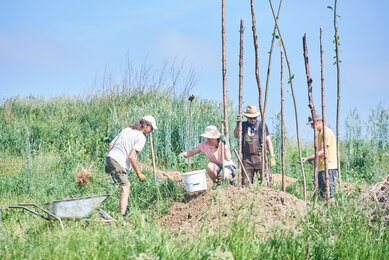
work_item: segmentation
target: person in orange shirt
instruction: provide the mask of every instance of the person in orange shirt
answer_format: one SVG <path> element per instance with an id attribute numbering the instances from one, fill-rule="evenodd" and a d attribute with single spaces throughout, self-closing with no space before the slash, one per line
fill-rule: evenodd
<path id="1" fill-rule="evenodd" d="M 326 201 L 326 188 L 325 171 L 324 158 L 323 135 L 323 128 L 325 127 L 326 131 L 326 135 L 325 140 L 326 146 L 327 160 L 329 180 L 330 196 L 329 202 L 333 202 L 335 200 L 336 192 L 336 180 L 338 171 L 337 166 L 336 141 L 334 134 L 332 130 L 326 126 L 323 126 L 323 121 L 321 116 L 317 114 L 316 127 L 317 131 L 319 132 L 318 137 L 318 154 L 319 159 L 318 170 L 319 170 L 318 177 L 319 190 L 322 201 Z M 308 162 L 312 163 L 315 158 L 315 153 L 307 157 L 301 159 L 303 163 Z M 312 118 L 308 117 L 308 125 L 309 123 L 314 130 L 314 123 Z"/>

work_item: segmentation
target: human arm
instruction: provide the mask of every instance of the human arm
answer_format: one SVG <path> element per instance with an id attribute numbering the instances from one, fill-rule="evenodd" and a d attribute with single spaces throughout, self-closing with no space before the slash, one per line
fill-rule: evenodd
<path id="1" fill-rule="evenodd" d="M 303 158 L 302 159 L 302 163 L 304 163 L 308 161 L 309 163 L 313 163 L 312 162 L 315 158 L 315 154 L 313 154 L 307 157 Z M 324 156 L 324 151 L 323 146 L 317 153 L 318 157 Z"/>
<path id="2" fill-rule="evenodd" d="M 234 130 L 234 136 L 236 139 L 239 138 L 239 125 L 242 121 L 243 117 L 238 115 L 236 121 L 237 122 L 236 126 Z"/>
<path id="3" fill-rule="evenodd" d="M 274 151 L 272 143 L 270 136 L 269 134 L 266 138 L 266 143 L 270 156 L 270 167 L 272 168 L 276 166 L 275 155 L 274 156 Z"/>
<path id="4" fill-rule="evenodd" d="M 132 149 L 129 155 L 129 160 L 131 165 L 133 169 L 140 179 L 142 181 L 146 180 L 146 178 L 141 172 L 137 162 L 136 156 L 138 153 L 139 152 L 134 149 Z"/>
<path id="5" fill-rule="evenodd" d="M 226 143 L 223 145 L 224 149 L 224 159 L 228 161 L 232 160 L 232 156 L 231 154 L 230 147 L 229 143 Z"/>

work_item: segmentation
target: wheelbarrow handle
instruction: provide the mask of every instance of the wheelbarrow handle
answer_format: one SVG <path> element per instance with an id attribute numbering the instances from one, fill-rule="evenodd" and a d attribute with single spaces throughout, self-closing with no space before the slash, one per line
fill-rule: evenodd
<path id="1" fill-rule="evenodd" d="M 9 206 L 9 208 L 21 208 L 26 210 L 43 218 L 49 221 L 50 221 L 50 219 L 24 206 L 33 206 L 43 211 L 60 222 L 60 227 L 61 225 L 62 230 L 64 230 L 63 224 L 61 219 L 52 213 L 35 204 L 31 203 L 19 203 L 20 206 Z"/>
<path id="2" fill-rule="evenodd" d="M 17 205 L 24 206 L 32 206 L 37 208 L 43 211 L 49 215 L 50 216 L 57 219 L 59 218 L 52 213 L 37 205 L 33 203 L 20 203 Z"/>
<path id="3" fill-rule="evenodd" d="M 16 209 L 23 209 L 28 211 L 36 215 L 37 215 L 46 220 L 50 220 L 49 218 L 42 215 L 26 207 L 22 206 L 10 206 L 7 208 Z"/>

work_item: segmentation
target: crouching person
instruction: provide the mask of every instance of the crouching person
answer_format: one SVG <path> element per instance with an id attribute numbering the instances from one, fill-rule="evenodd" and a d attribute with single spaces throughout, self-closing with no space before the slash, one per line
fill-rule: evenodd
<path id="1" fill-rule="evenodd" d="M 212 180 L 216 184 L 220 185 L 222 176 L 222 164 L 223 160 L 222 155 L 222 149 L 224 149 L 224 178 L 228 180 L 232 186 L 237 186 L 234 178 L 236 174 L 236 166 L 232 160 L 230 149 L 230 145 L 226 141 L 224 136 L 222 137 L 216 126 L 206 126 L 204 133 L 199 136 L 206 138 L 207 140 L 198 145 L 197 147 L 192 150 L 185 152 L 181 153 L 178 157 L 179 160 L 193 156 L 201 152 L 207 156 L 210 161 L 207 166 L 206 170 L 209 176 Z M 222 147 L 222 141 L 225 144 Z"/>

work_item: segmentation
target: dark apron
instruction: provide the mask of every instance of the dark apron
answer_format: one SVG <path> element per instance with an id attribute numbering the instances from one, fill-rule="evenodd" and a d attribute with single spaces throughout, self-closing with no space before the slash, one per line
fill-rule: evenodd
<path id="1" fill-rule="evenodd" d="M 262 177 L 262 165 L 261 161 L 262 147 L 259 143 L 258 128 L 260 123 L 257 119 L 255 127 L 254 134 L 252 137 L 248 135 L 248 126 L 243 133 L 243 147 L 242 151 L 243 155 L 243 164 L 247 173 L 249 179 L 252 184 L 253 182 L 255 172 L 259 172 Z M 243 176 L 242 180 L 242 184 L 246 187 L 249 183 L 247 181 L 247 177 Z"/>

